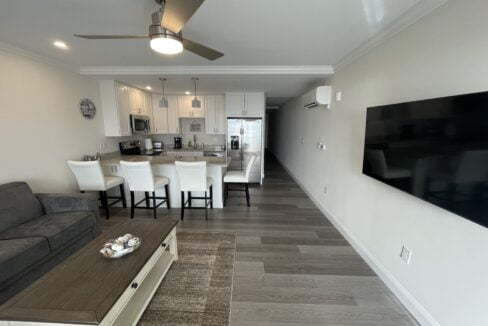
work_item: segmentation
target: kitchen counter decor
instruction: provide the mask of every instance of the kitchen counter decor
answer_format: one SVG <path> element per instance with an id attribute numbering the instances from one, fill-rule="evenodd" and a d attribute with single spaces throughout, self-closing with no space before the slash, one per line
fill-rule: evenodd
<path id="1" fill-rule="evenodd" d="M 104 244 L 104 247 L 99 251 L 104 257 L 109 259 L 118 258 L 122 257 L 136 250 L 141 244 L 141 239 L 132 235 L 128 233 L 123 236 L 110 240 Z"/>

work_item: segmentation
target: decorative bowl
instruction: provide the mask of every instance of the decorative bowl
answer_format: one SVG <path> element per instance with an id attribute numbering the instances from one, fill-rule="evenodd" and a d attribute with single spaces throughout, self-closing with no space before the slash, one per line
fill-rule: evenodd
<path id="1" fill-rule="evenodd" d="M 103 257 L 110 259 L 119 258 L 124 256 L 134 251 L 141 245 L 142 241 L 140 238 L 128 233 L 116 239 L 112 239 L 107 241 L 104 246 L 100 251 Z"/>

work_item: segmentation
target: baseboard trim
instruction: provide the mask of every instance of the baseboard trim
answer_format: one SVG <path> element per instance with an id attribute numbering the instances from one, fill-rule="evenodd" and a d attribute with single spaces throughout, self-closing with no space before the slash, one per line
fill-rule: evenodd
<path id="1" fill-rule="evenodd" d="M 307 195 L 318 208 L 331 222 L 365 261 L 375 272 L 417 321 L 424 326 L 441 326 L 435 319 L 411 293 L 380 263 L 356 236 L 352 233 L 341 223 L 339 219 L 329 212 L 305 187 L 276 155 L 272 154 L 291 177 Z"/>

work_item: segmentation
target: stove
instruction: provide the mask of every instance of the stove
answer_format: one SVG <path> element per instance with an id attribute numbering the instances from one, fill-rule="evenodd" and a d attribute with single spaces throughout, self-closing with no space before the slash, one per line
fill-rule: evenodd
<path id="1" fill-rule="evenodd" d="M 147 151 L 142 148 L 141 143 L 141 142 L 137 140 L 135 141 L 130 141 L 120 142 L 119 144 L 120 154 L 123 155 L 133 155 L 154 156 L 158 156 L 162 154 L 162 150 L 158 149 Z"/>

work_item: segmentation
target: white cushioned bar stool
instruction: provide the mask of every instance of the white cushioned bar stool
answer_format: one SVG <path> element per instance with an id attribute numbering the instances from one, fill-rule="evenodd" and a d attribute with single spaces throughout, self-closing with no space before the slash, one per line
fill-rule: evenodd
<path id="1" fill-rule="evenodd" d="M 106 211 L 106 218 L 109 219 L 109 208 L 119 202 L 122 202 L 124 208 L 127 208 L 124 187 L 124 178 L 116 176 L 104 176 L 101 165 L 99 161 L 70 161 L 66 162 L 76 178 L 79 188 L 81 192 L 90 191 L 99 191 L 102 206 Z M 118 186 L 120 189 L 120 197 L 108 196 L 107 191 Z M 108 204 L 108 199 L 114 199 L 116 200 Z"/>
<path id="2" fill-rule="evenodd" d="M 245 191 L 246 197 L 247 207 L 250 207 L 249 184 L 249 177 L 251 169 L 256 159 L 256 155 L 251 155 L 247 165 L 245 171 L 228 171 L 224 176 L 225 193 L 224 198 L 224 207 L 226 201 L 228 197 L 228 191 Z M 229 189 L 229 184 L 233 184 L 244 185 L 244 188 L 233 188 Z"/>
<path id="3" fill-rule="evenodd" d="M 135 209 L 152 209 L 154 218 L 155 220 L 157 217 L 157 208 L 166 203 L 168 209 L 170 209 L 169 188 L 169 178 L 162 176 L 154 176 L 153 173 L 152 168 L 149 161 L 136 162 L 119 161 L 123 170 L 129 186 L 131 198 L 131 218 L 133 218 Z M 136 191 L 145 193 L 145 198 L 135 204 L 134 193 Z M 165 189 L 165 197 L 156 197 L 156 191 Z M 157 200 L 162 200 L 158 205 L 156 202 Z M 145 207 L 140 205 L 143 202 L 145 202 Z M 152 208 L 150 204 L 150 199 L 152 199 Z M 151 191 L 152 196 L 148 195 Z"/>
<path id="4" fill-rule="evenodd" d="M 184 220 L 184 209 L 205 209 L 205 217 L 208 221 L 208 205 L 213 210 L 213 189 L 212 185 L 213 181 L 211 177 L 207 177 L 207 172 L 206 161 L 190 162 L 186 162 L 176 161 L 175 164 L 181 191 L 181 220 Z M 200 199 L 204 200 L 204 207 L 192 207 L 192 199 Z M 193 191 L 204 192 L 204 197 L 195 197 L 191 195 Z M 185 192 L 188 192 L 188 200 L 185 202 Z"/>

